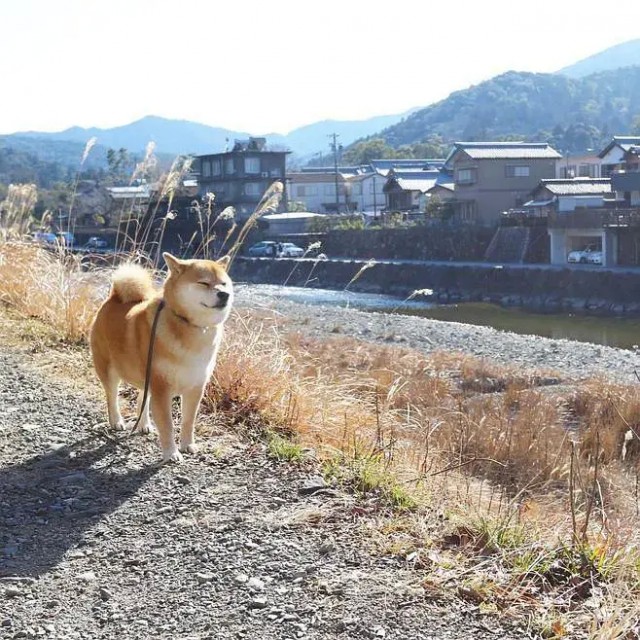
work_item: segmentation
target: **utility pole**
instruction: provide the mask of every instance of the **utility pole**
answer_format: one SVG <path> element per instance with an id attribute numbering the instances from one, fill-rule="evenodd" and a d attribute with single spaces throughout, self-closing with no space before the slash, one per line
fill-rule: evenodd
<path id="1" fill-rule="evenodd" d="M 373 187 L 373 195 L 374 221 L 376 220 L 377 216 L 377 212 L 376 191 L 376 179 L 375 174 L 372 179 Z"/>
<path id="2" fill-rule="evenodd" d="M 338 154 L 342 147 L 337 145 L 337 139 L 339 136 L 335 133 L 329 135 L 332 139 L 330 146 L 333 152 L 334 160 L 334 171 L 335 193 L 336 214 L 340 213 L 339 191 L 338 188 Z"/>

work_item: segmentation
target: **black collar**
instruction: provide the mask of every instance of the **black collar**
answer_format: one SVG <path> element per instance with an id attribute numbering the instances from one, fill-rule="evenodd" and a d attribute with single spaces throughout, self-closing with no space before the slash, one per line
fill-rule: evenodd
<path id="1" fill-rule="evenodd" d="M 166 302 L 162 299 L 160 304 L 170 310 L 173 316 L 174 316 L 182 322 L 190 326 L 190 327 L 197 328 L 203 331 L 207 331 L 209 327 L 205 327 L 197 325 L 184 316 L 179 314 L 174 310 L 170 307 L 166 305 Z"/>

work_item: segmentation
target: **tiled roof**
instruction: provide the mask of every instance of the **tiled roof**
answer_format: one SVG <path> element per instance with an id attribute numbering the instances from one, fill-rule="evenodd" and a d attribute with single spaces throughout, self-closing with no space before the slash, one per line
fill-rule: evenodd
<path id="1" fill-rule="evenodd" d="M 563 156 L 559 153 L 548 144 L 544 143 L 504 142 L 456 142 L 446 161 L 445 165 L 448 165 L 454 156 L 459 152 L 463 152 L 473 159 L 558 159 Z"/>
<path id="2" fill-rule="evenodd" d="M 613 136 L 609 144 L 597 155 L 601 158 L 604 158 L 608 153 L 612 149 L 616 146 L 620 147 L 625 152 L 634 147 L 640 146 L 640 136 Z"/>
<path id="3" fill-rule="evenodd" d="M 287 177 L 292 184 L 299 184 L 306 183 L 304 184 L 321 183 L 335 183 L 335 172 L 329 172 L 324 173 L 314 172 L 299 172 L 297 173 L 288 173 Z M 345 178 L 342 174 L 338 173 L 338 182 L 344 182 Z"/>
<path id="4" fill-rule="evenodd" d="M 600 195 L 612 193 L 611 184 L 611 180 L 604 178 L 593 179 L 589 178 L 575 178 L 573 179 L 549 179 L 541 180 L 539 188 L 544 188 L 554 195 L 558 196 L 583 195 Z"/>
<path id="5" fill-rule="evenodd" d="M 626 151 L 630 149 L 631 147 L 640 146 L 640 136 L 614 136 L 613 141 Z"/>
<path id="6" fill-rule="evenodd" d="M 371 166 L 375 172 L 386 177 L 391 170 L 397 170 L 404 171 L 410 169 L 420 170 L 439 169 L 444 163 L 444 159 L 434 158 L 424 158 L 420 159 L 375 159 L 370 161 Z"/>
<path id="7" fill-rule="evenodd" d="M 360 166 L 338 166 L 338 173 L 345 175 L 358 175 L 365 172 L 365 168 Z M 334 166 L 325 166 L 321 167 L 304 167 L 299 171 L 302 173 L 329 173 L 334 174 L 335 170 Z"/>
<path id="8" fill-rule="evenodd" d="M 327 217 L 323 214 L 320 214 L 312 212 L 308 212 L 288 212 L 275 214 L 271 214 L 263 215 L 262 219 L 269 221 L 296 220 L 308 219 L 315 218 L 320 218 Z"/>
<path id="9" fill-rule="evenodd" d="M 394 171 L 388 181 L 397 183 L 401 189 L 411 191 L 419 191 L 424 193 L 436 185 L 441 174 L 439 171 L 434 170 L 430 171 Z"/>

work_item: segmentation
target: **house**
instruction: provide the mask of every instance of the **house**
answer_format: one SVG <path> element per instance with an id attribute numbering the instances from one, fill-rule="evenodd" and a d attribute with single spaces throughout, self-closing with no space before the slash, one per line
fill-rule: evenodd
<path id="1" fill-rule="evenodd" d="M 574 178 L 572 179 L 549 179 L 541 180 L 539 184 L 531 193 L 532 199 L 524 204 L 523 208 L 527 209 L 539 216 L 543 216 L 551 212 L 572 212 L 579 208 L 592 207 L 604 207 L 606 203 L 616 199 L 612 189 L 611 180 L 607 178 Z"/>
<path id="2" fill-rule="evenodd" d="M 401 170 L 391 169 L 384 187 L 384 192 L 387 199 L 387 210 L 408 212 L 413 211 L 424 211 L 429 192 L 437 186 L 438 182 L 443 183 L 448 175 L 439 170 Z"/>
<path id="3" fill-rule="evenodd" d="M 286 171 L 286 157 L 289 151 L 271 151 L 266 148 L 266 139 L 251 137 L 247 140 L 236 140 L 231 151 L 220 153 L 195 156 L 192 170 L 197 176 L 199 196 L 203 196 L 208 192 L 214 192 L 216 209 L 220 210 L 232 205 L 236 210 L 236 217 L 240 222 L 248 219 L 260 202 L 263 195 L 275 180 L 284 180 Z M 281 206 L 286 209 L 286 194 Z"/>
<path id="4" fill-rule="evenodd" d="M 568 253 L 589 245 L 602 252 L 604 266 L 640 264 L 640 137 L 628 136 L 615 136 L 597 156 L 600 162 L 602 179 L 543 180 L 532 194 L 532 199 L 526 206 L 540 215 L 547 217 L 547 225 L 550 242 L 550 259 L 553 264 L 565 264 Z"/>
<path id="5" fill-rule="evenodd" d="M 318 228 L 314 225 L 328 217 L 323 214 L 319 214 L 311 212 L 287 212 L 283 213 L 262 215 L 262 221 L 268 224 L 265 232 L 265 236 L 270 237 L 281 237 L 313 233 Z"/>
<path id="6" fill-rule="evenodd" d="M 558 162 L 557 167 L 556 178 L 567 179 L 583 177 L 590 178 L 598 178 L 602 177 L 601 172 L 602 159 L 597 155 L 590 154 L 582 155 L 569 155 Z"/>
<path id="7" fill-rule="evenodd" d="M 355 210 L 370 214 L 376 217 L 378 212 L 386 208 L 386 200 L 384 188 L 387 179 L 377 172 L 370 171 L 351 177 L 349 181 L 351 192 L 351 197 Z"/>
<path id="8" fill-rule="evenodd" d="M 638 152 L 640 149 L 640 136 L 614 136 L 607 146 L 598 154 L 601 164 L 601 177 L 608 177 L 615 171 L 638 165 Z"/>
<path id="9" fill-rule="evenodd" d="M 627 207 L 640 207 L 640 169 L 631 170 L 627 169 L 612 173 L 610 178 L 612 191 L 616 193 L 616 199 L 621 202 L 622 206 Z"/>
<path id="10" fill-rule="evenodd" d="M 336 213 L 354 211 L 355 205 L 351 199 L 351 191 L 348 176 L 330 169 L 330 171 L 304 171 L 287 174 L 287 189 L 290 200 L 301 204 L 306 211 L 318 213 Z"/>
<path id="11" fill-rule="evenodd" d="M 443 167 L 445 159 L 396 159 L 374 159 L 369 162 L 371 169 L 385 178 L 391 170 L 409 171 L 414 170 L 439 169 Z"/>
<path id="12" fill-rule="evenodd" d="M 531 190 L 543 179 L 550 179 L 556 177 L 556 165 L 561 155 L 546 143 L 502 142 L 456 142 L 445 162 L 444 169 L 453 173 L 455 196 L 452 202 L 454 219 L 463 222 L 491 225 L 498 223 L 502 212 L 522 205 L 529 197 Z"/>
<path id="13" fill-rule="evenodd" d="M 555 264 L 566 264 L 568 254 L 572 251 L 580 250 L 587 246 L 603 252 L 603 263 L 608 264 L 613 259 L 611 253 L 617 249 L 608 239 L 606 230 L 603 226 L 599 212 L 608 207 L 615 207 L 616 197 L 612 189 L 611 180 L 606 178 L 543 179 L 532 193 L 532 199 L 522 206 L 538 217 L 546 217 L 548 221 L 548 233 L 550 241 L 550 263 Z"/>

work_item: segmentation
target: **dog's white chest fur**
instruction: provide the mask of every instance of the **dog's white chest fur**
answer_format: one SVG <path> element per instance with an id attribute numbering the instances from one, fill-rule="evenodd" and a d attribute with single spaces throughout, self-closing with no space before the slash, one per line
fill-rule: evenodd
<path id="1" fill-rule="evenodd" d="M 215 367 L 220 336 L 216 336 L 215 340 L 199 351 L 188 351 L 182 354 L 176 353 L 178 357 L 169 365 L 164 365 L 160 363 L 164 378 L 176 395 L 180 394 L 185 390 L 204 386 L 209 379 Z"/>

